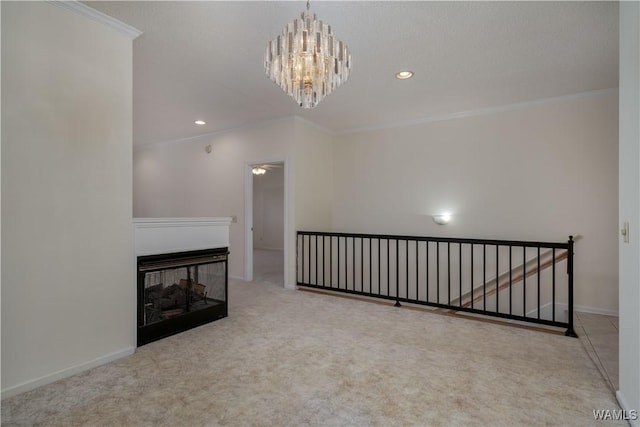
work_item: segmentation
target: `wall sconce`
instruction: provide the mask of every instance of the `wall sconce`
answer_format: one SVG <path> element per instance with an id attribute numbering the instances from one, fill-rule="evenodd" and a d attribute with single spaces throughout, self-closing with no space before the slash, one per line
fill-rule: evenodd
<path id="1" fill-rule="evenodd" d="M 432 216 L 433 221 L 437 224 L 441 225 L 445 225 L 449 223 L 451 219 L 451 214 L 447 213 L 443 213 L 445 214 L 436 215 Z"/>

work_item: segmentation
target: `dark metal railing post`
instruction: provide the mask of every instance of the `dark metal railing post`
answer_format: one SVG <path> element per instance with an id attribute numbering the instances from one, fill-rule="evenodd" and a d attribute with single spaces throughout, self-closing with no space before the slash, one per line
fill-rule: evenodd
<path id="1" fill-rule="evenodd" d="M 438 240 L 436 243 L 436 303 L 440 304 L 440 243 Z"/>
<path id="2" fill-rule="evenodd" d="M 396 242 L 396 301 L 394 305 L 399 308 L 401 305 L 399 301 L 399 248 L 399 240 L 395 238 Z"/>
<path id="3" fill-rule="evenodd" d="M 425 242 L 426 245 L 425 250 L 425 276 L 426 296 L 426 302 L 429 302 L 429 249 L 429 242 L 427 239 Z"/>
<path id="4" fill-rule="evenodd" d="M 409 298 L 409 246 L 409 240 L 405 240 L 405 276 L 406 281 L 405 290 L 405 296 L 408 300 Z"/>
<path id="5" fill-rule="evenodd" d="M 447 242 L 447 289 L 448 287 L 447 293 L 447 297 L 448 299 L 447 304 L 451 304 L 451 261 L 450 246 L 450 242 Z"/>
<path id="6" fill-rule="evenodd" d="M 471 247 L 471 249 L 470 254 L 471 252 L 470 271 L 470 283 L 471 281 L 470 289 L 470 293 L 471 297 L 470 301 L 471 305 L 471 309 L 474 309 L 475 290 L 474 287 L 474 246 L 472 242 Z"/>
<path id="7" fill-rule="evenodd" d="M 540 267 L 541 263 L 540 256 L 540 247 L 538 247 L 537 250 L 537 318 L 540 319 L 541 303 L 540 298 L 541 300 L 541 272 Z"/>
<path id="8" fill-rule="evenodd" d="M 459 246 L 459 256 L 458 260 L 459 268 L 458 275 L 459 273 L 459 292 L 458 296 L 459 306 L 462 306 L 462 254 L 462 243 L 461 243 L 457 246 Z"/>
<path id="9" fill-rule="evenodd" d="M 364 238 L 362 237 L 360 238 L 361 246 L 360 258 L 361 270 L 361 274 L 360 278 L 361 284 L 361 291 L 364 292 L 364 242 Z"/>
<path id="10" fill-rule="evenodd" d="M 554 321 L 555 323 L 556 305 L 555 297 L 556 295 L 556 280 L 555 253 L 556 249 L 554 247 L 552 250 L 552 321 Z"/>
<path id="11" fill-rule="evenodd" d="M 387 291 L 387 296 L 391 295 L 390 294 L 390 261 L 390 240 L 391 239 L 387 238 L 387 260 L 386 264 L 387 268 L 387 281 L 386 285 Z"/>
<path id="12" fill-rule="evenodd" d="M 325 236 L 322 236 L 322 263 L 321 261 L 322 267 L 322 286 L 325 286 L 326 280 L 326 272 L 325 253 L 325 240 L 326 240 Z"/>
<path id="13" fill-rule="evenodd" d="M 573 266 L 574 259 L 573 247 L 574 245 L 573 236 L 569 236 L 568 245 L 568 255 L 567 264 L 568 284 L 568 328 L 565 334 L 566 336 L 577 337 L 577 335 L 574 330 L 573 323 L 573 319 L 574 315 L 573 310 L 573 279 L 574 275 Z"/>
<path id="14" fill-rule="evenodd" d="M 523 277 L 522 281 L 523 295 L 523 314 L 526 318 L 527 309 L 526 300 L 526 261 L 526 248 L 527 247 L 523 246 L 523 273 L 522 271 Z"/>
<path id="15" fill-rule="evenodd" d="M 341 281 L 341 259 L 340 242 L 341 236 L 338 235 L 336 241 L 337 239 L 336 246 L 336 288 L 339 289 L 342 287 L 340 285 Z"/>
<path id="16" fill-rule="evenodd" d="M 419 299 L 419 242 L 417 239 L 415 242 L 416 253 L 415 258 L 416 256 L 416 300 Z"/>
<path id="17" fill-rule="evenodd" d="M 487 283 L 486 274 L 486 244 L 483 244 L 483 310 L 487 311 L 486 306 L 487 301 L 486 292 L 486 281 Z"/>
<path id="18" fill-rule="evenodd" d="M 311 280 L 311 239 L 312 235 L 308 235 L 308 252 L 307 256 L 308 258 L 307 262 L 308 276 L 308 281 L 310 284 Z"/>
<path id="19" fill-rule="evenodd" d="M 512 315 L 512 289 L 513 285 L 512 274 L 513 270 L 512 259 L 512 247 L 513 246 L 509 245 L 509 315 Z"/>
<path id="20" fill-rule="evenodd" d="M 377 267 L 378 273 L 378 293 L 382 295 L 381 280 L 381 239 L 379 238 L 377 239 L 378 243 L 378 263 Z"/>
<path id="21" fill-rule="evenodd" d="M 330 243 L 329 250 L 329 257 L 330 261 L 329 270 L 329 278 L 330 288 L 334 287 L 333 286 L 333 236 L 329 236 L 329 245 Z"/>
<path id="22" fill-rule="evenodd" d="M 373 262 L 372 257 L 373 259 L 372 252 L 372 239 L 370 236 L 369 241 L 369 292 L 372 293 L 373 291 L 372 286 L 373 282 L 372 275 L 372 264 Z"/>
<path id="23" fill-rule="evenodd" d="M 355 244 L 356 236 L 352 237 L 352 290 L 356 290 L 355 286 L 356 280 L 356 261 Z"/>
<path id="24" fill-rule="evenodd" d="M 499 312 L 499 295 L 500 291 L 499 274 L 499 245 L 496 245 L 496 294 L 495 292 L 496 298 L 496 312 Z"/>
<path id="25" fill-rule="evenodd" d="M 345 290 L 349 289 L 348 288 L 348 240 L 348 236 L 345 236 L 344 241 L 344 259 L 345 273 L 344 277 L 345 281 Z"/>

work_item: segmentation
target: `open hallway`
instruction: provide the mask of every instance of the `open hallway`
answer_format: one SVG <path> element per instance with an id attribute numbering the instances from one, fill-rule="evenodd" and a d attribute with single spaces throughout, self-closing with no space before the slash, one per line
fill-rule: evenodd
<path id="1" fill-rule="evenodd" d="M 276 250 L 254 249 L 253 253 L 254 269 L 254 282 L 258 283 L 263 282 L 283 286 L 284 282 L 284 250 Z"/>

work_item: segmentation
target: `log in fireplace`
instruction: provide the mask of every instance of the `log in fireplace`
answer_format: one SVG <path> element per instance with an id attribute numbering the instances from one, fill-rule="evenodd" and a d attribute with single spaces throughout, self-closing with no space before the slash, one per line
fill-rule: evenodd
<path id="1" fill-rule="evenodd" d="M 137 318 L 137 345 L 140 346 L 165 337 L 226 317 L 228 313 L 228 280 L 227 265 L 228 247 L 156 255 L 138 256 L 137 261 L 137 299 L 138 303 Z"/>

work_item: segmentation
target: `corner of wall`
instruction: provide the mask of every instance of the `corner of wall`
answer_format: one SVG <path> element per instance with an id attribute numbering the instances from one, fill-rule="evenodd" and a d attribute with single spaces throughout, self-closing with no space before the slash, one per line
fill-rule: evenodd
<path id="1" fill-rule="evenodd" d="M 619 340 L 619 389 L 617 396 L 623 409 L 640 411 L 640 315 L 637 310 L 640 303 L 640 268 L 637 263 L 640 252 L 640 231 L 640 201 L 638 196 L 640 184 L 638 168 L 640 164 L 640 86 L 640 4 L 636 2 L 620 2 L 620 71 L 619 124 L 619 194 L 625 196 L 619 198 L 619 225 L 627 221 L 630 225 L 629 243 L 619 239 L 619 295 L 620 317 Z M 634 425 L 640 425 L 637 418 Z"/>

